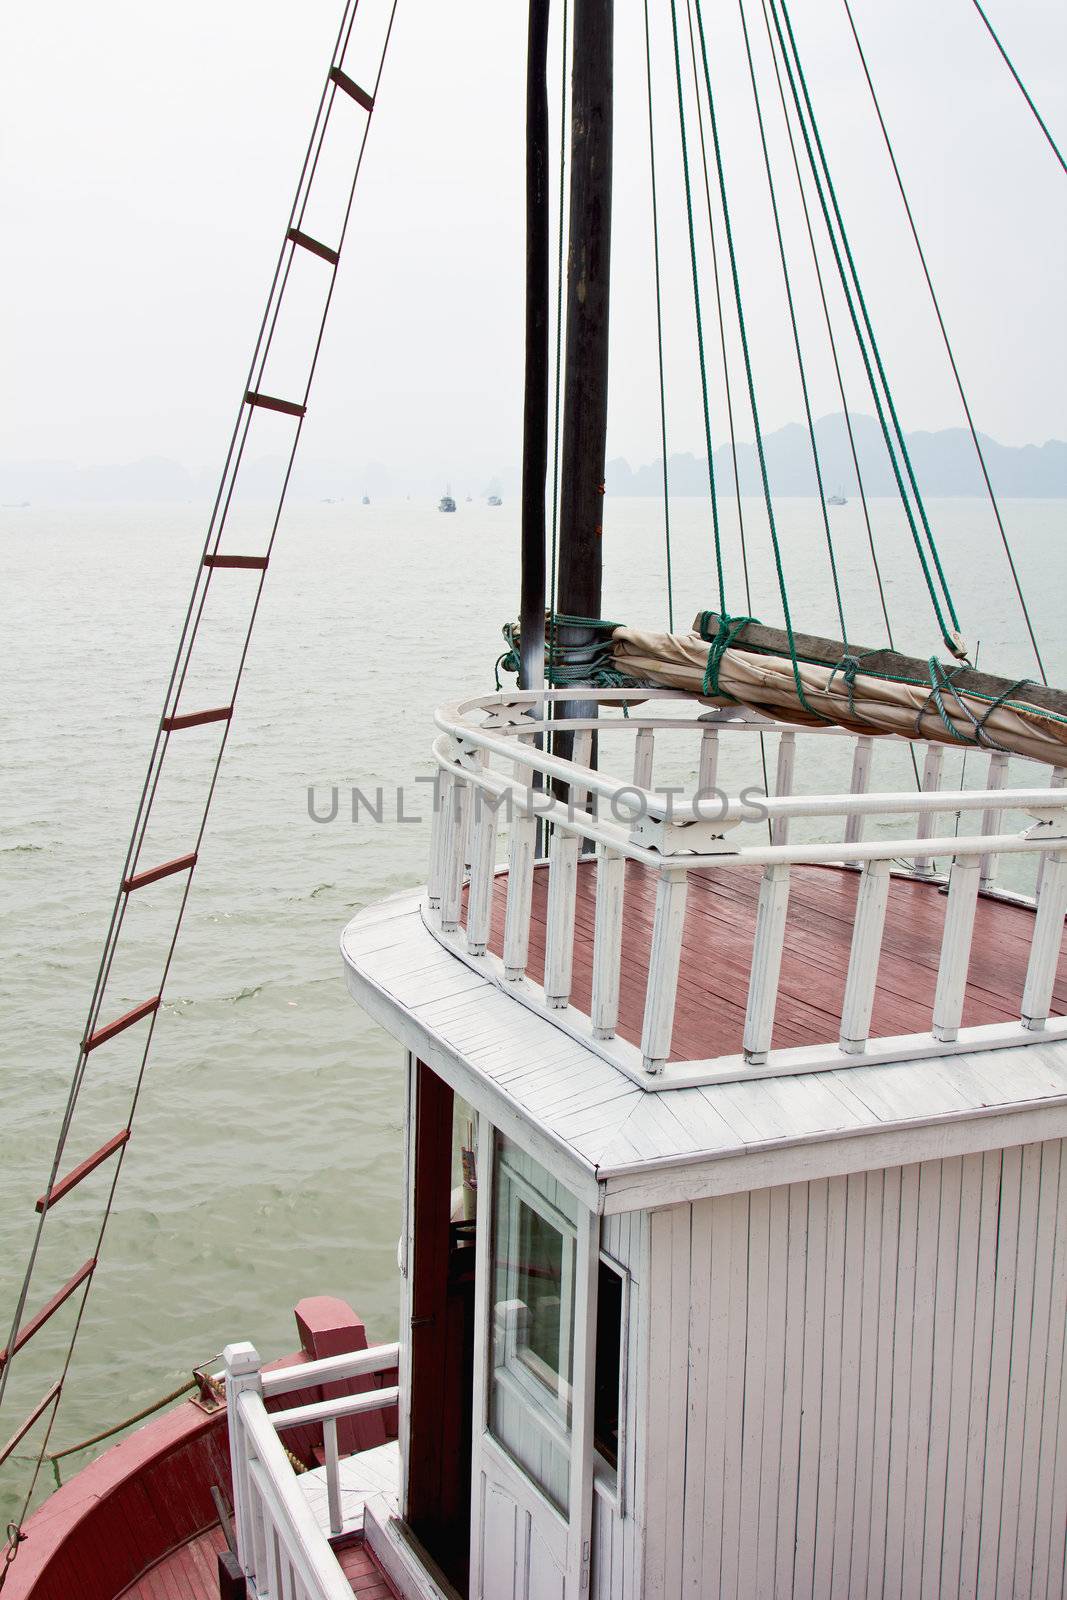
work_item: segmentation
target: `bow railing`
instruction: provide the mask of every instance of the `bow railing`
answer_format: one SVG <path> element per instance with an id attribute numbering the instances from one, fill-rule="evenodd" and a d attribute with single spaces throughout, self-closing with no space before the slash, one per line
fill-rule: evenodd
<path id="1" fill-rule="evenodd" d="M 399 1345 L 389 1344 L 264 1372 L 258 1353 L 250 1343 L 228 1345 L 224 1355 L 237 1557 L 252 1596 L 266 1600 L 352 1600 L 352 1589 L 305 1495 L 279 1434 L 314 1424 L 322 1427 L 331 1537 L 345 1533 L 340 1486 L 337 1426 L 339 1420 L 396 1405 L 400 1393 L 395 1385 L 268 1412 L 264 1401 L 283 1394 L 390 1371 L 399 1361 Z"/>

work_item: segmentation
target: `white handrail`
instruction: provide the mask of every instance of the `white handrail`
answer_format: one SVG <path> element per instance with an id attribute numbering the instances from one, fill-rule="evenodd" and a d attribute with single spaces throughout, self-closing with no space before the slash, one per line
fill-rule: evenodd
<path id="1" fill-rule="evenodd" d="M 993 762 L 988 788 L 953 791 L 939 786 L 943 747 L 930 745 L 923 791 L 869 792 L 872 735 L 796 726 L 747 715 L 692 713 L 692 698 L 681 691 L 588 690 L 598 710 L 651 700 L 680 703 L 689 715 L 631 714 L 628 719 L 585 717 L 554 724 L 544 721 L 545 704 L 574 697 L 571 691 L 503 692 L 440 709 L 432 755 L 444 776 L 445 810 L 434 818 L 435 880 L 424 915 L 436 938 L 648 1087 L 650 1074 L 664 1084 L 840 1066 L 879 1046 L 868 1039 L 890 871 L 931 878 L 933 864 L 980 860 L 983 889 L 997 857 L 1028 856 L 1037 864 L 1035 941 L 1016 1023 L 962 1030 L 957 1015 L 970 949 L 958 887 L 941 952 L 942 977 L 928 1032 L 896 1042 L 910 1055 L 1020 1043 L 1061 1035 L 1063 1023 L 1047 1016 L 1062 932 L 1067 799 L 1059 768 L 1048 787 L 1005 788 L 1006 760 Z M 687 885 L 694 871 L 762 868 L 775 888 L 760 894 L 765 922 L 750 978 L 743 1058 L 668 1064 L 683 947 Z M 790 867 L 796 865 L 849 865 L 864 869 L 843 1011 L 836 1040 L 814 1049 L 771 1050 Z M 716 775 L 717 737 L 721 731 L 781 733 L 776 796 L 749 789 L 738 796 L 658 793 L 650 787 L 656 766 L 655 739 L 660 728 L 699 735 L 696 765 L 702 783 Z M 619 963 L 626 960 L 622 894 L 627 860 L 655 873 L 657 890 L 640 1051 L 616 1037 Z M 591 1016 L 578 1013 L 570 1002 L 576 865 L 580 840 L 598 849 Z M 794 793 L 793 763 L 800 741 L 833 731 L 856 742 L 848 793 Z M 526 975 L 534 880 L 533 815 L 549 829 L 546 957 L 543 988 Z M 502 961 L 487 948 L 499 813 L 505 808 L 511 830 Z M 625 778 L 590 768 L 581 757 L 593 731 L 631 734 L 635 750 Z M 789 820 L 844 821 L 841 837 L 811 843 L 789 842 Z M 863 819 L 910 817 L 916 821 L 904 838 L 864 838 Z M 577 730 L 573 761 L 538 747 L 536 734 L 565 727 Z M 978 836 L 934 834 L 935 818 L 950 814 L 980 817 Z M 1004 832 L 1002 818 L 1011 811 L 1033 819 L 1023 831 Z M 747 842 L 754 822 L 771 823 L 771 842 Z M 465 926 L 463 883 L 469 883 Z M 909 742 L 887 734 L 879 742 Z"/>
<path id="2" fill-rule="evenodd" d="M 237 1408 L 243 1437 L 241 1443 L 261 1469 L 254 1491 L 260 1500 L 259 1516 L 269 1511 L 272 1526 L 265 1531 L 267 1546 L 275 1536 L 313 1600 L 352 1600 L 352 1590 L 302 1491 L 260 1396 L 247 1391 L 239 1397 Z M 264 1478 L 270 1489 L 264 1494 Z M 254 1582 L 261 1574 L 251 1573 Z"/>
<path id="3" fill-rule="evenodd" d="M 236 1344 L 224 1352 L 235 1524 L 239 1559 L 255 1596 L 269 1600 L 352 1600 L 352 1590 L 300 1486 L 279 1436 L 279 1429 L 322 1424 L 325 1444 L 327 1490 L 331 1535 L 344 1532 L 337 1445 L 337 1420 L 397 1405 L 398 1387 L 372 1390 L 269 1413 L 264 1396 L 370 1375 L 397 1365 L 399 1345 L 390 1344 L 263 1373 L 257 1351 L 250 1344 Z"/>
<path id="4" fill-rule="evenodd" d="M 368 1347 L 358 1351 L 348 1352 L 282 1368 L 266 1370 L 262 1373 L 262 1389 L 265 1397 L 269 1398 L 292 1391 L 373 1374 L 399 1365 L 400 1345 L 393 1343 Z"/>

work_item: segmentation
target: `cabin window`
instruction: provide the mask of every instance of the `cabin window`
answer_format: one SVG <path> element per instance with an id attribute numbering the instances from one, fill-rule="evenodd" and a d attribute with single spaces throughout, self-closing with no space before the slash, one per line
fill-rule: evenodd
<path id="1" fill-rule="evenodd" d="M 594 1447 L 605 1462 L 617 1472 L 619 1463 L 622 1402 L 621 1394 L 626 1283 L 625 1272 L 602 1256 L 599 1260 L 595 1359 L 594 1404 Z"/>
<path id="2" fill-rule="evenodd" d="M 498 1140 L 494 1195 L 491 1345 L 492 1361 L 489 1425 L 494 1437 L 561 1511 L 567 1511 L 571 1428 L 577 1204 L 547 1172 L 501 1135 Z"/>

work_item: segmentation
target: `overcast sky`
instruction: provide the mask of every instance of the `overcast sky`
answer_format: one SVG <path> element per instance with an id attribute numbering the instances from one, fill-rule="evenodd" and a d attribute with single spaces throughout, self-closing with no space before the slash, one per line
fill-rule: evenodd
<path id="1" fill-rule="evenodd" d="M 2 405 L 0 459 L 120 462 L 157 454 L 212 471 L 225 446 L 338 16 L 338 0 L 187 0 L 178 8 L 132 0 L 6 7 L 0 53 Z M 521 412 L 525 6 L 518 0 L 401 0 L 304 443 L 309 457 L 472 471 L 510 466 L 519 451 Z M 1011 444 L 1067 436 L 1063 296 L 1067 262 L 1067 182 L 967 0 L 854 0 L 854 8 L 980 428 Z M 792 12 L 874 320 L 906 428 L 945 428 L 961 420 L 839 0 L 793 0 Z M 648 462 L 659 450 L 642 13 L 639 0 L 617 0 L 617 112 L 611 454 Z M 704 0 L 763 425 L 771 429 L 802 414 L 735 0 Z M 667 0 L 651 0 L 672 450 L 703 448 Z M 838 409 L 759 6 L 747 0 L 817 413 Z M 1057 0 L 988 0 L 989 13 L 1060 143 L 1067 143 L 1067 9 Z M 855 409 L 871 411 L 854 348 L 842 333 L 849 398 Z M 721 372 L 713 362 L 715 444 L 725 439 Z M 717 348 L 712 289 L 702 254 L 710 350 Z M 752 438 L 751 416 L 741 404 L 737 434 Z M 727 332 L 738 381 L 736 327 Z"/>

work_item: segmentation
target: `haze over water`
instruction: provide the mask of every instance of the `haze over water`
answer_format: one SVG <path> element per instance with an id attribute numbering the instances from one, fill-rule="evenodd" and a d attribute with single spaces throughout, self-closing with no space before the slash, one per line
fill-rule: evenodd
<path id="1" fill-rule="evenodd" d="M 291 1307 L 303 1294 L 335 1293 L 351 1301 L 378 1340 L 396 1334 L 403 1080 L 401 1051 L 349 999 L 341 973 L 337 937 L 358 907 L 422 880 L 429 841 L 428 758 L 435 705 L 491 689 L 502 623 L 515 615 L 519 508 L 462 503 L 456 517 L 441 517 L 429 503 L 294 506 L 283 521 L 192 898 L 56 1443 L 83 1439 L 161 1395 L 230 1340 L 250 1337 L 267 1357 L 295 1347 Z M 201 512 L 188 507 L 0 508 L 0 578 L 6 603 L 4 704 L 0 713 L 0 757 L 8 784 L 0 844 L 7 915 L 0 926 L 0 970 L 5 1010 L 0 1077 L 0 1303 L 5 1329 L 64 1101 L 116 881 L 203 532 Z M 930 505 L 962 622 L 986 669 L 1014 676 L 1035 671 L 986 505 L 961 499 Z M 648 500 L 607 500 L 604 615 L 650 626 L 666 625 L 662 508 Z M 1062 608 L 1067 586 L 1064 502 L 1012 501 L 1003 506 L 1052 679 L 1067 680 Z M 837 634 L 817 501 L 778 506 L 795 625 L 807 631 Z M 939 646 L 897 507 L 879 500 L 873 508 L 898 645 L 926 655 Z M 683 499 L 672 504 L 676 622 L 717 603 L 707 505 Z M 851 638 L 869 646 L 884 640 L 859 504 L 833 510 Z M 54 1214 L 34 1304 L 91 1252 L 82 1246 L 103 1192 L 88 1183 Z M 781 618 L 760 506 L 746 500 L 755 613 L 770 623 Z M 29 1405 L 52 1378 L 46 1334 L 20 1363 L 19 1392 Z M 747 610 L 736 550 L 736 503 L 724 502 L 731 611 Z M 385 822 L 351 821 L 350 788 L 385 789 Z M 124 1115 L 100 1051 L 91 1064 L 118 1128 Z M 333 784 L 341 790 L 338 820 L 325 825 L 308 816 L 308 785 L 325 812 Z M 394 791 L 404 785 L 411 823 L 396 821 Z M 72 1141 L 65 1168 L 92 1146 Z"/>

